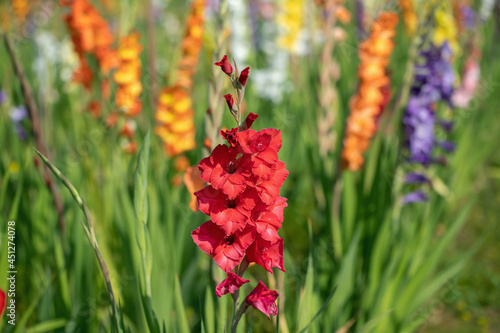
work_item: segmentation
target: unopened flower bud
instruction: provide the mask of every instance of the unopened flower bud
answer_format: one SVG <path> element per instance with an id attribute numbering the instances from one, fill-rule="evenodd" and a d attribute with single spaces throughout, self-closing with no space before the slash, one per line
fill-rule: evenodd
<path id="1" fill-rule="evenodd" d="M 240 130 L 243 131 L 248 129 L 251 128 L 251 127 L 253 123 L 258 117 L 258 115 L 250 112 L 247 116 L 245 120 L 241 125 Z"/>
<path id="2" fill-rule="evenodd" d="M 229 75 L 231 75 L 233 71 L 233 69 L 230 63 L 227 59 L 227 55 L 224 55 L 221 61 L 215 63 L 216 66 L 220 66 L 222 71 L 226 74 Z"/>
<path id="3" fill-rule="evenodd" d="M 230 94 L 226 94 L 228 95 L 224 95 L 224 97 L 226 100 L 228 106 L 231 112 L 233 109 L 234 101 L 232 95 Z"/>
<path id="4" fill-rule="evenodd" d="M 246 83 L 249 75 L 249 67 L 246 67 L 241 73 L 238 80 L 241 85 L 244 86 L 245 86 Z"/>

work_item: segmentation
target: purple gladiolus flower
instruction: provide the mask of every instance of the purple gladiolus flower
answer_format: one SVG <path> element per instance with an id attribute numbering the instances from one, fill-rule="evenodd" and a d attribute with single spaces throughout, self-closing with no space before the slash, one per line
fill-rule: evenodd
<path id="1" fill-rule="evenodd" d="M 0 90 L 0 105 L 4 105 L 2 104 L 6 101 L 7 97 L 7 96 L 5 92 L 6 91 Z"/>
<path id="2" fill-rule="evenodd" d="M 442 128 L 447 132 L 450 132 L 453 128 L 453 122 L 451 121 L 440 120 L 439 122 L 438 120 L 438 125 Z"/>
<path id="3" fill-rule="evenodd" d="M 475 25 L 476 20 L 476 16 L 475 12 L 471 8 L 471 7 L 465 4 L 461 4 L 460 6 L 460 10 L 463 20 L 465 24 L 465 28 L 468 30 L 473 30 Z"/>
<path id="4" fill-rule="evenodd" d="M 28 117 L 28 113 L 26 108 L 23 106 L 17 106 L 12 109 L 10 113 L 10 117 L 14 125 L 15 131 L 19 138 L 23 141 L 27 139 L 27 133 L 25 129 L 22 124 L 22 121 Z"/>
<path id="5" fill-rule="evenodd" d="M 406 175 L 404 181 L 405 184 L 420 184 L 429 182 L 429 180 L 424 174 L 416 173 L 410 173 Z"/>
<path id="6" fill-rule="evenodd" d="M 440 141 L 439 143 L 438 141 L 438 146 L 443 149 L 450 152 L 455 150 L 456 146 L 453 142 L 449 141 Z"/>
<path id="7" fill-rule="evenodd" d="M 411 90 L 411 94 L 403 120 L 406 130 L 407 144 L 410 152 L 409 161 L 427 165 L 433 162 L 431 155 L 435 145 L 435 104 L 441 100 L 445 100 L 450 105 L 453 91 L 454 73 L 450 62 L 452 53 L 450 48 L 446 42 L 441 47 L 437 47 L 431 44 L 428 50 L 422 51 L 420 55 L 422 61 L 415 65 L 415 81 Z"/>
<path id="8" fill-rule="evenodd" d="M 402 199 L 402 203 L 405 204 L 412 203 L 416 203 L 421 202 L 429 200 L 428 199 L 424 192 L 420 190 L 412 192 L 411 192 L 405 195 Z"/>
<path id="9" fill-rule="evenodd" d="M 453 143 L 446 141 L 437 141 L 435 135 L 435 124 L 439 125 L 447 131 L 451 131 L 452 123 L 444 121 L 436 121 L 435 111 L 439 102 L 445 101 L 450 107 L 454 107 L 451 99 L 454 90 L 453 85 L 455 78 L 451 63 L 452 52 L 447 42 L 438 47 L 432 44 L 426 49 L 420 52 L 420 58 L 415 67 L 415 72 L 414 82 L 411 88 L 409 99 L 403 119 L 406 136 L 406 142 L 409 152 L 409 161 L 427 166 L 432 163 L 446 161 L 445 157 L 437 158 L 433 157 L 433 152 L 436 145 L 445 150 L 451 151 L 455 147 Z M 402 199 L 403 204 L 417 202 L 426 201 L 427 197 L 423 191 L 416 191 L 407 194 Z M 405 178 L 405 184 L 420 184 L 430 182 L 424 174 L 410 173 Z"/>

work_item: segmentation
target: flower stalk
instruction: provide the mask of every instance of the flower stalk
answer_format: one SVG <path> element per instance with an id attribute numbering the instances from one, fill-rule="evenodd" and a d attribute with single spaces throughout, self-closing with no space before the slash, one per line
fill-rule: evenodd
<path id="1" fill-rule="evenodd" d="M 80 196 L 76 189 L 62 173 L 41 153 L 36 148 L 35 151 L 45 164 L 62 184 L 68 189 L 73 198 L 84 214 L 86 222 L 80 221 L 83 227 L 87 237 L 95 253 L 105 280 L 112 306 L 113 318 L 113 323 L 115 327 L 119 332 L 123 331 L 120 323 L 118 309 L 116 303 L 116 299 L 113 290 L 108 267 L 99 247 L 95 233 L 94 228 L 93 220 L 89 210 L 84 200 Z"/>

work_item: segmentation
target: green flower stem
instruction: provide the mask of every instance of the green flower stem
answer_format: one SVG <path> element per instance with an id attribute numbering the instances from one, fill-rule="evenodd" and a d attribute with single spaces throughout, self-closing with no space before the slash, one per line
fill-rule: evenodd
<path id="1" fill-rule="evenodd" d="M 59 180 L 69 191 L 85 215 L 86 225 L 82 220 L 81 223 L 84 228 L 88 239 L 95 253 L 105 280 L 112 305 L 114 325 L 117 330 L 121 332 L 121 326 L 118 319 L 118 313 L 115 298 L 107 264 L 101 252 L 95 235 L 92 217 L 88 208 L 84 201 L 74 187 L 64 175 L 42 154 L 35 148 L 36 153 Z"/>

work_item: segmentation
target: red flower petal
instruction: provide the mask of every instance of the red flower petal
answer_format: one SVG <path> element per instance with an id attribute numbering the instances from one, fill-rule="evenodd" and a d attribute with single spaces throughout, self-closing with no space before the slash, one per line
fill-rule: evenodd
<path id="1" fill-rule="evenodd" d="M 253 226 L 248 225 L 241 231 L 229 236 L 226 235 L 223 229 L 211 221 L 208 221 L 201 225 L 199 228 L 192 232 L 192 236 L 195 243 L 199 246 L 201 250 L 210 255 L 213 256 L 214 260 L 219 267 L 226 272 L 230 271 L 239 264 L 245 255 L 245 252 L 255 239 L 256 232 Z"/>
<path id="2" fill-rule="evenodd" d="M 228 272 L 227 275 L 228 275 L 226 279 L 216 286 L 216 294 L 219 298 L 223 295 L 228 293 L 228 292 L 232 294 L 237 290 L 244 284 L 250 282 L 250 280 L 245 280 L 243 279 L 239 276 L 232 272 Z"/>
<path id="3" fill-rule="evenodd" d="M 207 215 L 211 215 L 211 211 L 219 211 L 224 209 L 228 206 L 226 201 L 227 197 L 225 194 L 209 185 L 205 187 L 201 190 L 194 193 L 198 200 L 198 207 L 200 211 Z"/>
<path id="4" fill-rule="evenodd" d="M 231 199 L 233 199 L 244 191 L 247 185 L 247 181 L 251 174 L 251 163 L 249 155 L 245 154 L 241 155 L 238 149 L 229 147 L 225 145 L 218 145 L 209 157 L 203 159 L 199 165 L 202 179 L 212 184 L 215 189 L 221 189 Z"/>
<path id="5" fill-rule="evenodd" d="M 276 316 L 278 312 L 277 306 L 275 302 L 279 295 L 276 291 L 268 289 L 262 281 L 259 281 L 259 283 L 254 289 L 247 297 L 245 301 L 248 305 L 252 306 L 267 315 L 270 320 L 270 315 Z"/>
<path id="6" fill-rule="evenodd" d="M 0 317 L 2 316 L 4 311 L 6 307 L 6 294 L 1 288 L 0 291 Z"/>
<path id="7" fill-rule="evenodd" d="M 192 232 L 192 237 L 194 241 L 202 251 L 210 255 L 213 255 L 214 249 L 218 246 L 222 239 L 226 236 L 224 232 L 215 224 L 211 221 L 207 221 L 198 228 Z"/>
<path id="8" fill-rule="evenodd" d="M 274 243 L 267 241 L 258 235 L 256 239 L 252 245 L 247 249 L 246 255 L 246 259 L 248 263 L 254 262 L 259 265 L 265 269 L 272 274 L 272 268 L 276 267 L 284 272 L 283 259 L 283 240 L 281 239 Z"/>
<path id="9" fill-rule="evenodd" d="M 251 220 L 255 227 L 258 234 L 265 240 L 274 243 L 279 240 L 278 230 L 281 226 L 281 222 L 275 214 L 271 212 L 263 211 L 265 212 L 255 212 Z"/>

